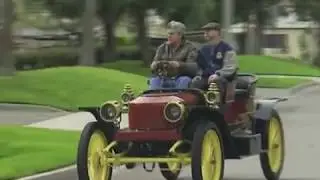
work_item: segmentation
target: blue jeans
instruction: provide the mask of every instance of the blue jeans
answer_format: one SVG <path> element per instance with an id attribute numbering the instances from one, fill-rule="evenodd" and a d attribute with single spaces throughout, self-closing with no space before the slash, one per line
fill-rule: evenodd
<path id="1" fill-rule="evenodd" d="M 161 78 L 156 76 L 157 77 L 152 77 L 150 80 L 149 89 L 151 90 L 165 88 L 171 88 L 184 89 L 188 88 L 190 83 L 191 83 L 192 79 L 190 77 L 186 76 L 181 76 L 177 78 L 169 79 L 164 79 L 162 83 L 161 80 Z"/>

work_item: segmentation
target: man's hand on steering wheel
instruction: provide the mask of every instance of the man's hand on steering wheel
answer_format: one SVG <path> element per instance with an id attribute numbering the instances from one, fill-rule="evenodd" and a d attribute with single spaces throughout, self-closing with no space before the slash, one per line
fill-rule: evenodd
<path id="1" fill-rule="evenodd" d="M 161 60 L 159 61 L 157 61 L 154 66 L 155 68 L 154 70 L 156 71 L 158 75 L 164 76 L 168 76 L 171 77 L 177 75 L 179 67 L 180 67 L 180 63 L 177 61 Z"/>
<path id="2" fill-rule="evenodd" d="M 170 67 L 174 69 L 178 69 L 180 67 L 180 63 L 177 61 L 169 61 Z"/>
<path id="3" fill-rule="evenodd" d="M 154 66 L 154 70 L 158 76 L 167 76 L 168 72 L 168 70 L 167 70 L 169 65 L 168 61 L 167 61 L 159 60 L 161 61 L 156 61 Z"/>

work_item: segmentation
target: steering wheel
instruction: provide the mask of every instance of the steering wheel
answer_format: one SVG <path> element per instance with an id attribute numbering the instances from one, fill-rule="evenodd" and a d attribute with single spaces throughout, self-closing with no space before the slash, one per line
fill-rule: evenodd
<path id="1" fill-rule="evenodd" d="M 155 71 L 156 69 L 156 74 L 160 77 L 167 77 L 169 76 L 169 72 L 170 64 L 168 61 L 159 61 L 157 65 Z"/>

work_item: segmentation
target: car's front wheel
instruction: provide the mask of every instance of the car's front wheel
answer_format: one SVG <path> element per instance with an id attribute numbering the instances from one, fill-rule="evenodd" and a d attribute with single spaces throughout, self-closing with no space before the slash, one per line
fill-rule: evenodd
<path id="1" fill-rule="evenodd" d="M 223 140 L 220 132 L 218 128 L 215 123 L 211 122 L 206 122 L 208 123 L 203 123 L 198 126 L 194 135 L 192 145 L 192 159 L 191 164 L 192 174 L 192 178 L 198 180 L 219 180 L 223 179 L 224 173 L 224 153 Z"/>
<path id="2" fill-rule="evenodd" d="M 103 159 L 105 159 L 105 154 L 104 156 L 103 149 L 107 146 L 111 139 L 107 137 L 106 133 L 98 122 L 89 122 L 85 127 L 82 132 L 79 143 L 78 147 L 77 162 L 77 168 L 78 176 L 79 180 L 92 180 L 96 179 L 111 180 L 112 174 L 112 167 L 107 165 L 103 163 Z"/>

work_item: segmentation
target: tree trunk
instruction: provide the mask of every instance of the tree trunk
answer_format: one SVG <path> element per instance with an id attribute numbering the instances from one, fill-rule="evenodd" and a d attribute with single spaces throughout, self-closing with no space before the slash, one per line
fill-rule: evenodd
<path id="1" fill-rule="evenodd" d="M 255 31 L 255 15 L 251 14 L 250 14 L 248 18 L 246 30 L 247 30 L 246 35 L 246 40 L 245 47 L 246 45 L 245 50 L 246 54 L 254 54 L 255 50 L 255 38 L 256 40 Z"/>
<path id="2" fill-rule="evenodd" d="M 137 26 L 138 32 L 138 38 L 139 50 L 142 57 L 142 62 L 143 60 L 144 65 L 150 65 L 151 61 L 151 50 L 149 47 L 149 40 L 147 36 L 147 32 L 146 15 L 146 9 L 141 7 L 135 11 L 136 17 Z"/>
<path id="3" fill-rule="evenodd" d="M 317 54 L 315 58 L 312 60 L 312 64 L 317 67 L 320 67 L 320 50 L 317 50 Z M 315 36 L 317 44 L 317 46 L 320 47 L 320 32 L 318 29 Z M 320 20 L 317 21 L 320 22 Z"/>
<path id="4" fill-rule="evenodd" d="M 80 51 L 80 58 L 79 63 L 80 65 L 91 66 L 96 64 L 95 53 L 95 44 L 93 28 L 94 26 L 94 22 L 93 20 L 96 16 L 96 0 L 86 0 L 86 3 L 83 15 L 83 22 L 82 20 L 83 26 L 82 25 L 83 32 L 83 39 Z"/>
<path id="5" fill-rule="evenodd" d="M 260 55 L 262 53 L 263 35 L 263 27 L 265 23 L 265 17 L 264 13 L 265 13 L 263 8 L 264 4 L 264 1 L 262 0 L 257 0 L 256 3 L 256 30 L 256 43 L 255 54 Z"/>
<path id="6" fill-rule="evenodd" d="M 15 66 L 13 54 L 12 52 L 13 48 L 12 33 L 13 13 L 13 4 L 12 0 L 3 0 L 1 5 L 0 3 L 0 13 L 2 13 L 0 17 L 0 75 L 5 76 L 10 76 L 15 74 Z"/>
<path id="7" fill-rule="evenodd" d="M 115 16 L 113 12 L 109 12 L 111 13 L 107 13 L 107 15 L 104 19 L 105 36 L 104 55 L 104 61 L 110 62 L 111 61 L 115 61 L 116 59 L 116 37 L 114 32 L 115 32 L 116 21 L 114 18 Z"/>

